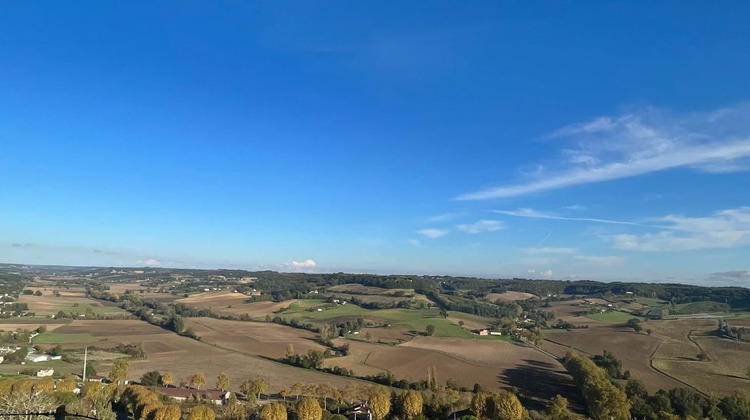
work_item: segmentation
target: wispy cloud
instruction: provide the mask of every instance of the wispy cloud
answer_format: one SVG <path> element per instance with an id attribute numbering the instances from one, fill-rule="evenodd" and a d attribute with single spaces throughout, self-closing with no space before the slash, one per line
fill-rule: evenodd
<path id="1" fill-rule="evenodd" d="M 485 232 L 492 232 L 504 229 L 504 223 L 496 220 L 480 220 L 472 224 L 462 224 L 455 226 L 461 231 L 467 233 L 475 234 Z"/>
<path id="2" fill-rule="evenodd" d="M 410 239 L 406 242 L 409 244 L 416 247 L 421 247 L 421 241 L 417 239 Z"/>
<path id="3" fill-rule="evenodd" d="M 564 206 L 563 209 L 568 210 L 577 211 L 581 211 L 586 209 L 586 207 L 581 205 L 575 204 L 574 205 Z"/>
<path id="4" fill-rule="evenodd" d="M 434 239 L 439 238 L 448 234 L 448 230 L 438 229 L 432 228 L 430 228 L 426 229 L 422 229 L 415 232 L 431 239 Z"/>
<path id="5" fill-rule="evenodd" d="M 438 215 L 427 217 L 425 220 L 426 223 L 441 223 L 446 222 L 460 218 L 467 215 L 467 212 L 460 211 L 462 212 L 455 212 L 445 213 Z"/>
<path id="6" fill-rule="evenodd" d="M 689 168 L 700 171 L 713 172 L 741 171 L 750 169 L 750 105 L 744 104 L 737 107 L 711 112 L 684 114 L 673 114 L 653 108 L 649 108 L 617 117 L 601 117 L 586 123 L 568 126 L 554 132 L 548 137 L 569 139 L 575 147 L 561 150 L 561 159 L 554 165 L 562 168 L 551 172 L 541 171 L 527 182 L 484 189 L 457 196 L 456 200 L 482 200 L 520 196 L 538 192 L 631 177 L 678 168 Z"/>
<path id="7" fill-rule="evenodd" d="M 603 238 L 611 242 L 615 248 L 633 251 L 678 251 L 717 248 L 727 248 L 750 245 L 750 207 L 739 207 L 741 208 L 723 210 L 706 217 L 690 217 L 675 215 L 669 215 L 658 219 L 669 228 L 658 232 L 637 235 L 631 234 L 603 235 Z"/>
<path id="8" fill-rule="evenodd" d="M 529 208 L 521 208 L 513 211 L 505 210 L 491 210 L 492 212 L 505 215 L 517 217 L 534 218 L 571 221 L 589 222 L 598 223 L 623 225 L 636 226 L 649 226 L 640 223 L 625 221 L 605 219 L 595 218 L 591 218 L 569 217 L 547 212 L 539 211 Z"/>
<path id="9" fill-rule="evenodd" d="M 534 247 L 530 248 L 525 248 L 523 251 L 528 254 L 532 255 L 547 254 L 573 254 L 577 252 L 576 248 L 552 247 Z"/>

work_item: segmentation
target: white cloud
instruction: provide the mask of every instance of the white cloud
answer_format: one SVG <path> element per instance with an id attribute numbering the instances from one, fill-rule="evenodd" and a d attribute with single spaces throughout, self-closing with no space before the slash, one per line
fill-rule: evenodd
<path id="1" fill-rule="evenodd" d="M 586 210 L 586 207 L 581 205 L 575 204 L 573 205 L 565 206 L 562 208 L 566 210 L 570 210 L 577 211 Z"/>
<path id="2" fill-rule="evenodd" d="M 294 268 L 301 268 L 305 269 L 310 268 L 315 268 L 317 265 L 315 261 L 311 259 L 308 259 L 302 262 L 292 261 L 291 266 Z"/>
<path id="3" fill-rule="evenodd" d="M 138 259 L 137 264 L 140 265 L 151 267 L 153 267 L 161 265 L 161 261 L 158 260 L 153 258 L 149 258 L 151 259 L 139 260 Z"/>
<path id="4" fill-rule="evenodd" d="M 554 132 L 550 137 L 569 139 L 574 147 L 561 150 L 561 159 L 556 165 L 561 169 L 551 172 L 542 172 L 525 182 L 480 190 L 457 196 L 456 200 L 480 200 L 520 196 L 538 192 L 565 188 L 578 185 L 608 181 L 678 168 L 689 168 L 700 171 L 715 172 L 741 171 L 750 169 L 750 104 L 744 104 L 737 107 L 711 112 L 684 114 L 672 114 L 653 108 L 649 108 L 617 117 L 601 117 L 587 123 L 568 126 Z"/>
<path id="5" fill-rule="evenodd" d="M 435 239 L 443 236 L 447 234 L 448 234 L 448 230 L 437 229 L 431 228 L 427 228 L 429 229 L 422 229 L 417 231 L 416 233 L 432 239 Z"/>
<path id="6" fill-rule="evenodd" d="M 624 261 L 624 257 L 614 256 L 594 256 L 578 255 L 573 258 L 581 261 L 592 264 L 592 265 L 605 266 L 605 267 L 621 265 Z"/>
<path id="7" fill-rule="evenodd" d="M 678 251 L 714 248 L 729 248 L 750 245 L 750 207 L 742 207 L 738 208 L 719 211 L 710 216 L 704 217 L 690 217 L 674 215 L 670 215 L 660 218 L 659 221 L 666 224 L 665 229 L 659 232 L 636 235 L 630 234 L 607 235 L 602 237 L 612 242 L 615 248 L 634 251 Z"/>
<path id="8" fill-rule="evenodd" d="M 553 275 L 553 274 L 552 270 L 546 270 L 539 273 L 541 277 L 550 279 Z"/>
<path id="9" fill-rule="evenodd" d="M 546 254 L 572 254 L 576 252 L 575 248 L 551 247 L 533 247 L 524 249 L 524 252 L 531 255 Z"/>
<path id="10" fill-rule="evenodd" d="M 421 247 L 421 241 L 420 241 L 417 239 L 409 239 L 407 242 L 411 245 L 417 247 Z"/>
<path id="11" fill-rule="evenodd" d="M 476 234 L 483 232 L 492 232 L 504 229 L 504 225 L 502 222 L 494 220 L 480 220 L 472 224 L 463 224 L 455 226 L 460 230 L 466 233 Z"/>
<path id="12" fill-rule="evenodd" d="M 500 210 L 491 210 L 495 213 L 517 217 L 536 218 L 557 220 L 589 222 L 611 224 L 637 226 L 648 226 L 633 222 L 594 218 L 584 218 L 560 216 L 553 213 L 543 212 L 528 208 L 521 208 L 514 211 Z"/>

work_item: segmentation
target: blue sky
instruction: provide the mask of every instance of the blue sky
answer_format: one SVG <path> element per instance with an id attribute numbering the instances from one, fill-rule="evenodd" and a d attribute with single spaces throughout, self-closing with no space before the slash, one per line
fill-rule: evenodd
<path id="1" fill-rule="evenodd" d="M 679 281 L 710 284 L 750 285 L 750 54 L 749 6 L 743 1 L 718 8 L 704 2 L 398 2 L 120 2 L 3 3 L 0 27 L 0 261 L 47 264 L 207 267 L 317 271 L 456 274 L 573 279 Z"/>

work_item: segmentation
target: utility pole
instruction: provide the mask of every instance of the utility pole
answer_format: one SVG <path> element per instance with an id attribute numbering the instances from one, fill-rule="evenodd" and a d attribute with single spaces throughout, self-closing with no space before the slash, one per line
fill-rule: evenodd
<path id="1" fill-rule="evenodd" d="M 86 381 L 86 377 L 87 359 L 87 347 L 85 347 L 84 356 L 83 372 L 82 376 L 84 385 L 85 387 Z"/>

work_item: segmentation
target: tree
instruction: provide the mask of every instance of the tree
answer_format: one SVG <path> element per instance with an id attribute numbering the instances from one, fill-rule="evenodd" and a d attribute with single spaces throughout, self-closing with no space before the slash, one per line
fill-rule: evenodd
<path id="1" fill-rule="evenodd" d="M 441 308 L 439 312 L 439 315 L 445 319 L 449 316 L 449 315 L 448 311 L 444 308 Z"/>
<path id="2" fill-rule="evenodd" d="M 296 409 L 297 413 L 298 420 L 322 420 L 322 410 L 316 398 L 305 397 L 297 403 Z"/>
<path id="3" fill-rule="evenodd" d="M 547 413 L 551 420 L 568 420 L 574 418 L 573 414 L 569 411 L 568 404 L 568 400 L 560 395 L 557 395 L 551 399 L 547 407 Z"/>
<path id="4" fill-rule="evenodd" d="M 295 353 L 293 345 L 291 343 L 287 345 L 286 352 L 286 356 L 289 361 L 292 361 L 295 357 L 296 354 Z"/>
<path id="5" fill-rule="evenodd" d="M 191 410 L 188 420 L 215 420 L 215 413 L 212 409 L 205 405 L 199 405 Z"/>
<path id="6" fill-rule="evenodd" d="M 52 356 L 61 356 L 63 352 L 63 348 L 62 345 L 58 344 L 57 346 L 50 348 L 46 353 Z"/>
<path id="7" fill-rule="evenodd" d="M 522 404 L 515 394 L 505 391 L 500 391 L 502 392 L 492 394 L 489 405 L 492 418 L 507 420 L 521 420 L 524 412 Z"/>
<path id="8" fill-rule="evenodd" d="M 205 375 L 201 372 L 198 372 L 190 378 L 190 384 L 198 389 L 202 386 L 206 384 L 206 379 Z"/>
<path id="9" fill-rule="evenodd" d="M 56 388 L 57 391 L 64 392 L 73 392 L 77 387 L 77 383 L 75 379 L 76 378 L 68 377 L 57 383 Z"/>
<path id="10" fill-rule="evenodd" d="M 374 420 L 383 420 L 387 416 L 390 411 L 391 407 L 390 395 L 385 391 L 378 391 L 371 396 L 368 401 L 368 405 L 371 411 L 372 416 Z"/>
<path id="11" fill-rule="evenodd" d="M 629 398 L 638 397 L 645 398 L 648 394 L 647 390 L 644 383 L 639 380 L 630 379 L 627 382 L 625 389 L 626 394 Z"/>
<path id="12" fill-rule="evenodd" d="M 431 336 L 434 334 L 435 330 L 435 326 L 431 324 L 430 324 L 426 326 L 425 335 L 430 336 Z"/>
<path id="13" fill-rule="evenodd" d="M 709 359 L 709 358 L 708 354 L 703 351 L 702 351 L 697 355 L 697 359 L 700 361 L 705 361 Z"/>
<path id="14" fill-rule="evenodd" d="M 372 339 L 372 336 L 370 332 L 368 330 L 365 334 L 365 338 L 368 342 L 369 341 Z"/>
<path id="15" fill-rule="evenodd" d="M 141 384 L 145 386 L 158 386 L 161 382 L 161 374 L 157 371 L 150 371 L 145 373 L 144 373 L 140 379 Z"/>
<path id="16" fill-rule="evenodd" d="M 154 414 L 153 420 L 180 420 L 182 414 L 178 405 L 170 404 L 159 407 Z"/>
<path id="17" fill-rule="evenodd" d="M 50 392 L 54 390 L 55 384 L 55 380 L 51 377 L 46 377 L 37 381 L 34 387 L 34 392 Z"/>
<path id="18" fill-rule="evenodd" d="M 488 395 L 483 392 L 478 392 L 473 395 L 470 405 L 470 409 L 473 414 L 480 420 L 486 418 L 487 403 Z"/>
<path id="19" fill-rule="evenodd" d="M 639 323 L 635 323 L 632 328 L 636 333 L 640 333 L 642 331 L 642 327 Z"/>
<path id="20" fill-rule="evenodd" d="M 174 378 L 172 374 L 167 372 L 161 376 L 161 384 L 168 387 L 174 383 Z"/>
<path id="21" fill-rule="evenodd" d="M 459 326 L 463 327 L 465 324 L 466 323 L 462 320 L 459 320 L 458 323 Z"/>
<path id="22" fill-rule="evenodd" d="M 227 374 L 223 372 L 222 372 L 217 376 L 216 388 L 225 391 L 229 388 L 230 384 L 230 380 Z"/>
<path id="23" fill-rule="evenodd" d="M 301 393 L 304 386 L 301 382 L 297 382 L 290 388 L 290 392 L 296 396 L 296 399 L 298 402 L 300 393 Z"/>
<path id="24" fill-rule="evenodd" d="M 407 419 L 411 419 L 422 413 L 423 403 L 423 399 L 421 393 L 413 390 L 409 390 L 401 394 L 400 402 L 402 412 Z"/>
<path id="25" fill-rule="evenodd" d="M 117 359 L 114 363 L 109 375 L 109 380 L 119 385 L 123 381 L 127 380 L 129 369 L 129 363 L 124 359 Z"/>
<path id="26" fill-rule="evenodd" d="M 34 296 L 42 296 L 43 294 L 41 290 L 37 290 L 34 292 Z"/>
<path id="27" fill-rule="evenodd" d="M 435 367 L 428 367 L 427 382 L 427 387 L 431 390 L 437 390 L 438 386 L 437 372 Z"/>
<path id="28" fill-rule="evenodd" d="M 260 420 L 287 420 L 287 413 L 286 409 L 284 405 L 279 403 L 270 403 L 265 405 L 262 409 L 260 413 Z"/>
<path id="29" fill-rule="evenodd" d="M 652 336 L 653 330 L 649 328 L 649 329 L 646 330 L 646 333 L 650 336 L 651 334 Z"/>
<path id="30" fill-rule="evenodd" d="M 267 379 L 261 376 L 258 376 L 251 381 L 253 388 L 255 394 L 257 394 L 257 398 L 260 399 L 261 395 L 269 389 L 270 385 Z"/>

